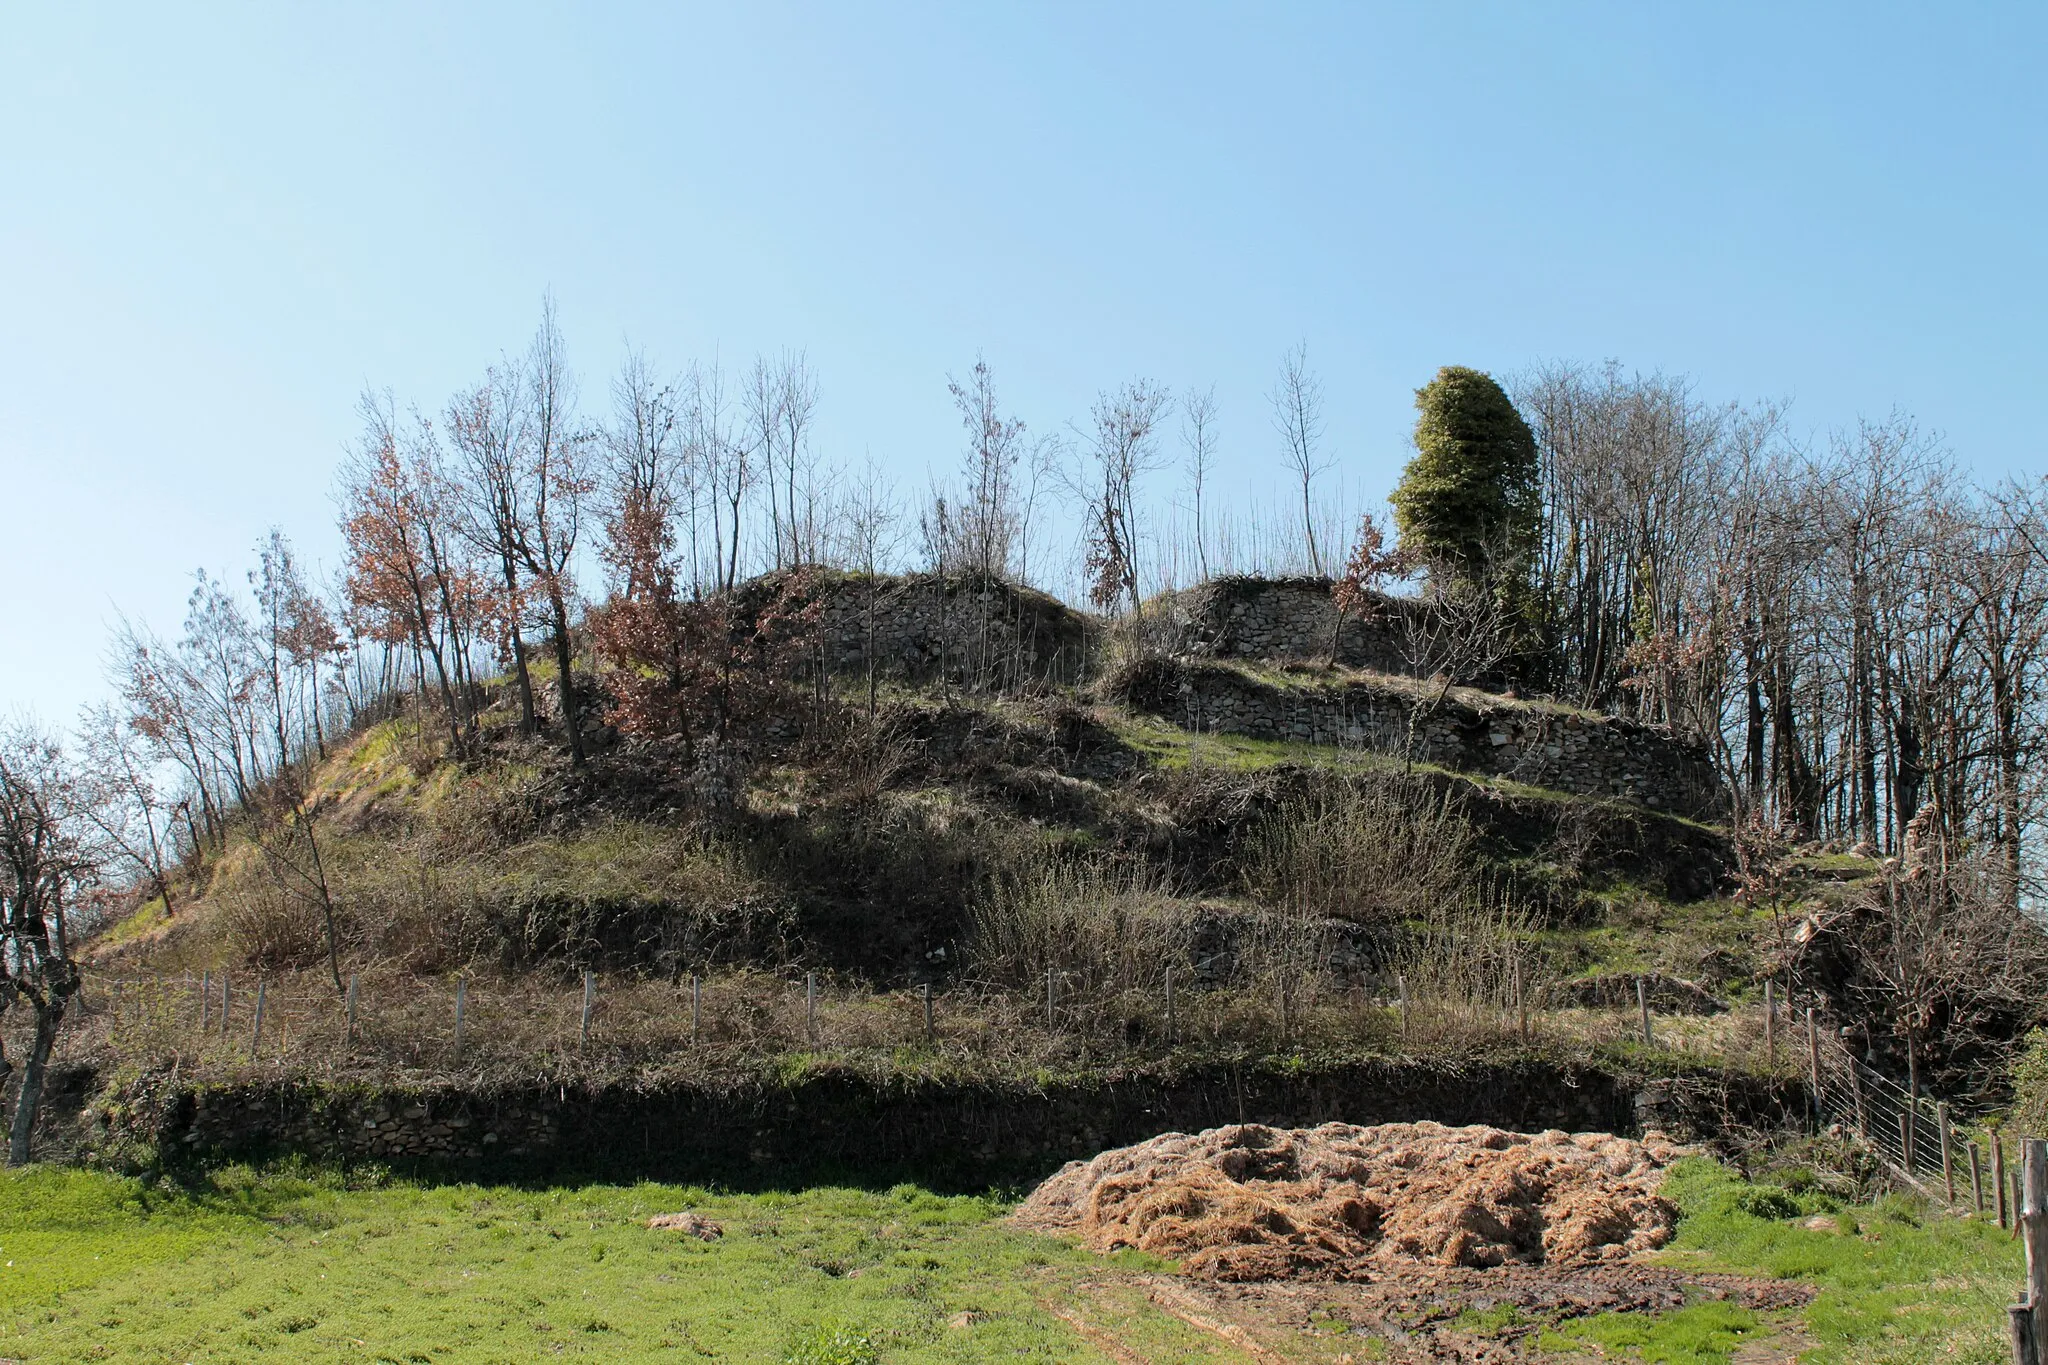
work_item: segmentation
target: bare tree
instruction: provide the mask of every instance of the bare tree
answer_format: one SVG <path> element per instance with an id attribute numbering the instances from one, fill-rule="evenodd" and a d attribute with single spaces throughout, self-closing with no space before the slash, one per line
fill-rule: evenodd
<path id="1" fill-rule="evenodd" d="M 1092 428 L 1086 435 L 1089 466 L 1076 477 L 1075 487 L 1083 499 L 1091 598 L 1099 608 L 1111 609 L 1127 601 L 1142 636 L 1142 597 L 1138 573 L 1138 482 L 1141 475 L 1160 467 L 1155 433 L 1171 402 L 1169 395 L 1150 381 L 1140 380 L 1099 396 L 1092 410 Z"/>
<path id="2" fill-rule="evenodd" d="M 299 768 L 285 765 L 265 788 L 260 801 L 253 810 L 255 843 L 268 873 L 280 890 L 320 916 L 331 982 L 338 998 L 346 990 L 340 973 L 337 913 L 318 828 L 322 812 L 317 798 L 309 789 Z"/>
<path id="3" fill-rule="evenodd" d="M 259 550 L 259 568 L 250 574 L 258 610 L 254 633 L 261 664 L 260 686 L 269 700 L 277 766 L 289 763 L 309 739 L 316 751 L 324 754 L 324 734 L 319 712 L 320 666 L 340 649 L 340 638 L 326 605 L 307 584 L 290 544 L 281 531 L 274 528 Z"/>
<path id="4" fill-rule="evenodd" d="M 1423 725 L 1443 708 L 1455 686 L 1482 683 L 1516 651 L 1517 620 L 1513 604 L 1497 593 L 1462 585 L 1431 593 L 1426 609 L 1401 612 L 1402 649 L 1408 673 L 1431 682 L 1427 695 L 1409 705 L 1404 743 L 1404 765 L 1412 772 L 1417 736 Z M 1373 550 L 1362 535 L 1368 565 Z"/>
<path id="5" fill-rule="evenodd" d="M 1214 386 L 1199 390 L 1190 388 L 1181 400 L 1182 439 L 1186 454 L 1186 472 L 1191 495 L 1198 568 L 1203 580 L 1211 577 L 1207 553 L 1208 543 L 1204 501 L 1206 488 L 1215 457 L 1217 410 Z"/>
<path id="6" fill-rule="evenodd" d="M 882 589 L 882 574 L 900 546 L 902 510 L 894 488 L 871 457 L 850 487 L 842 512 L 843 559 L 861 576 L 863 593 L 864 659 L 869 720 L 876 716 L 878 699 L 877 613 Z"/>
<path id="7" fill-rule="evenodd" d="M 1903 1053 L 1909 1087 L 1917 1094 L 1930 1059 L 1959 1088 L 1977 1094 L 2001 1080 L 2010 1045 L 2044 1017 L 2038 984 L 2048 967 L 2048 932 L 2002 904 L 1996 867 L 1949 843 L 1937 820 L 1923 820 L 1898 858 L 1842 911 L 1803 939 L 1794 973 L 1832 997 L 1848 1016 L 1876 1027 L 1873 1048 L 1886 1034 Z"/>
<path id="8" fill-rule="evenodd" d="M 799 489 L 802 484 L 808 499 L 815 499 L 815 463 L 809 437 L 817 401 L 817 382 L 802 351 L 785 353 L 777 369 L 777 407 L 781 420 L 780 443 L 784 461 L 785 522 L 789 537 L 788 558 L 791 566 L 816 562 L 821 558 L 818 519 L 812 506 L 799 506 Z"/>
<path id="9" fill-rule="evenodd" d="M 451 746 L 461 752 L 475 729 L 466 658 L 469 642 L 481 623 L 484 605 L 458 536 L 453 482 L 445 475 L 431 428 L 415 414 L 410 428 L 400 429 L 390 396 L 366 395 L 361 403 L 366 435 L 342 473 L 342 513 L 347 565 L 345 587 L 354 629 L 362 636 L 414 653 L 414 677 L 424 689 L 430 659 L 445 713 Z"/>
<path id="10" fill-rule="evenodd" d="M 559 704 L 572 763 L 579 767 L 586 758 L 574 688 L 570 606 L 575 594 L 572 564 L 580 534 L 583 503 L 590 486 L 583 467 L 587 437 L 575 424 L 576 392 L 551 298 L 544 301 L 541 324 L 526 355 L 524 385 L 527 409 L 521 465 L 526 516 L 519 528 L 517 546 L 524 569 L 540 591 L 548 611 L 556 664 Z"/>
<path id="11" fill-rule="evenodd" d="M 686 491 L 687 437 L 676 387 L 656 381 L 640 353 L 629 354 L 612 384 L 613 418 L 603 434 L 600 466 L 594 482 L 602 516 L 604 544 L 599 555 L 623 577 L 614 587 L 629 597 L 638 597 L 644 585 L 633 580 L 643 557 L 630 553 L 628 543 L 641 539 L 632 528 L 643 517 L 673 528 L 678 504 Z"/>
<path id="12" fill-rule="evenodd" d="M 226 834 L 226 810 L 216 773 L 220 770 L 203 743 L 193 701 L 198 688 L 178 651 L 145 628 L 124 619 L 117 630 L 110 672 L 125 713 L 122 721 L 142 742 L 151 762 L 170 765 L 180 776 L 187 791 L 187 817 L 193 797 L 199 802 L 198 823 L 194 828 L 193 853 L 200 856 L 207 845 L 223 842 Z"/>
<path id="13" fill-rule="evenodd" d="M 712 534 L 713 566 L 712 587 L 729 592 L 737 582 L 744 505 L 757 480 L 752 444 L 738 437 L 722 370 L 715 359 L 710 365 L 694 367 L 691 373 L 691 395 L 688 407 L 688 443 L 693 465 L 701 470 Z M 692 521 L 693 556 L 696 535 Z"/>
<path id="14" fill-rule="evenodd" d="M 783 437 L 783 412 L 784 392 L 779 376 L 765 357 L 757 355 L 748 374 L 742 398 L 753 459 L 757 461 L 768 490 L 769 537 L 773 569 L 781 570 L 794 538 L 794 526 L 785 527 L 778 477 L 780 462 L 778 457 Z"/>
<path id="15" fill-rule="evenodd" d="M 2034 760 L 2048 748 L 2048 718 L 2042 715 L 2044 683 L 2048 683 L 2048 514 L 2038 488 L 2011 483 L 1991 494 L 1984 524 L 1969 555 L 1956 566 L 1972 588 L 1976 606 L 1971 645 L 1988 693 L 1989 750 L 1992 762 L 1989 834 L 1999 852 L 2002 900 L 2011 911 L 2043 890 L 2026 862 L 2027 831 L 2039 817 L 2029 786 Z"/>
<path id="16" fill-rule="evenodd" d="M 1274 411 L 1274 421 L 1284 441 L 1284 461 L 1299 484 L 1303 530 L 1311 572 L 1319 576 L 1325 573 L 1315 533 L 1312 481 L 1329 467 L 1318 450 L 1324 428 L 1322 382 L 1307 367 L 1305 341 L 1284 355 L 1278 383 L 1268 397 Z"/>
<path id="17" fill-rule="evenodd" d="M 255 702 L 258 669 L 252 629 L 238 602 L 220 582 L 199 571 L 188 600 L 187 615 L 177 649 L 186 705 L 213 765 L 230 779 L 235 802 L 246 805 L 262 773 Z"/>
<path id="18" fill-rule="evenodd" d="M 943 572 L 967 572 L 986 578 L 1010 578 L 1018 529 L 1015 482 L 1024 422 L 1004 416 L 994 389 L 992 372 L 985 361 L 978 359 L 965 383 L 949 379 L 949 389 L 969 437 L 962 467 L 962 494 L 950 508 L 943 497 L 935 500 L 935 509 L 927 519 L 925 540 L 935 568 Z"/>
<path id="19" fill-rule="evenodd" d="M 181 805 L 161 789 L 152 747 L 131 721 L 109 705 L 89 707 L 81 718 L 79 734 L 84 753 L 79 775 L 84 801 L 81 810 L 98 832 L 102 845 L 130 867 L 134 880 L 150 886 L 163 901 L 166 917 L 175 913 L 170 871 L 176 860 L 176 823 Z"/>
<path id="20" fill-rule="evenodd" d="M 10 1136 L 9 1165 L 28 1163 L 48 1065 L 61 1023 L 83 980 L 69 943 L 70 918 L 80 897 L 99 881 L 103 859 L 84 816 L 85 801 L 55 739 L 19 723 L 0 731 L 0 1013 L 16 1002 L 25 1002 L 33 1013 L 33 1033 L 17 1096 Z M 0 1053 L 0 1080 L 13 1068 Z"/>
<path id="21" fill-rule="evenodd" d="M 509 364 L 488 369 L 482 382 L 450 399 L 444 420 L 463 475 L 456 485 L 462 513 L 460 529 L 474 547 L 494 563 L 501 588 L 498 603 L 498 628 L 511 659 L 520 710 L 520 732 L 529 735 L 537 729 L 537 715 L 523 629 L 530 592 L 523 575 L 520 536 L 528 516 L 524 501 L 527 483 L 520 466 L 525 444 L 521 424 L 525 411 L 520 369 Z"/>

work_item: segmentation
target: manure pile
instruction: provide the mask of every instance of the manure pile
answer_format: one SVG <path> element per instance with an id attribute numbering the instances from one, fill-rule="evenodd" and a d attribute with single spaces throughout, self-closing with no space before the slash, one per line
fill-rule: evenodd
<path id="1" fill-rule="evenodd" d="M 1340 1123 L 1293 1131 L 1240 1123 L 1193 1135 L 1169 1134 L 1070 1164 L 1037 1188 L 1012 1216 L 1021 1227 L 1075 1234 L 1097 1252 L 1131 1247 L 1179 1261 L 1189 1274 L 1227 1282 L 1289 1278 L 1364 1279 L 1408 1263 L 1474 1267 L 1611 1260 L 1663 1245 L 1673 1232 L 1676 1210 L 1656 1193 L 1665 1169 L 1681 1150 L 1653 1133 L 1640 1142 L 1603 1134 L 1519 1134 L 1482 1126 L 1455 1128 L 1426 1122 L 1359 1127 Z"/>

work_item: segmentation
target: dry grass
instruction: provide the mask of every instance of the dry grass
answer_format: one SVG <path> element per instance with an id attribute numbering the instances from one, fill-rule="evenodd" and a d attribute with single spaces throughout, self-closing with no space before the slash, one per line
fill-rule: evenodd
<path id="1" fill-rule="evenodd" d="M 658 966 L 678 961 L 719 961 L 750 954 L 788 957 L 788 912 L 731 840 L 708 828 L 672 828 L 625 820 L 603 820 L 565 834 L 515 844 L 471 843 L 439 820 L 412 832 L 331 838 L 325 848 L 343 960 L 380 962 L 403 973 L 443 973 L 484 961 L 501 967 L 554 960 L 597 962 L 625 956 Z M 210 896 L 229 958 L 263 971 L 283 972 L 312 966 L 325 957 L 320 917 L 301 895 L 278 883 L 252 858 L 227 862 L 215 876 Z"/>
<path id="2" fill-rule="evenodd" d="M 1433 792 L 1427 783 L 1385 777 L 1360 780 L 1324 779 L 1302 798 L 1260 823 L 1246 838 L 1245 889 L 1257 899 L 1307 918 L 1362 922 L 1415 918 L 1442 904 L 1467 901 L 1485 893 L 1474 877 L 1475 834 L 1454 794 Z"/>
<path id="3" fill-rule="evenodd" d="M 221 976 L 114 979 L 95 973 L 66 1033 L 63 1054 L 115 1073 L 168 1065 L 195 1082 L 227 1083 L 288 1077 L 401 1085 L 447 1082 L 483 1089 L 535 1082 L 651 1086 L 685 1081 L 716 1086 L 834 1070 L 889 1080 L 994 1080 L 1029 1083 L 1210 1058 L 1380 1054 L 1457 1055 L 1514 1048 L 1577 1056 L 1687 1056 L 1751 1073 L 1765 1070 L 1760 1014 L 1655 1019 L 1656 1048 L 1642 1049 L 1634 1016 L 1625 1011 L 1531 1010 L 1527 1015 L 1466 996 L 1445 999 L 1411 987 L 1405 1012 L 1393 991 L 1325 982 L 1315 991 L 1284 992 L 1268 981 L 1211 989 L 1176 988 L 1170 1025 L 1163 989 L 1090 989 L 1058 974 L 1050 1023 L 1043 989 L 946 988 L 932 993 L 932 1032 L 927 1036 L 922 994 L 818 982 L 815 1015 L 809 1010 L 804 976 L 737 969 L 700 978 L 697 1028 L 692 1032 L 691 981 L 599 977 L 587 1039 L 582 1030 L 583 991 L 579 980 L 533 974 L 418 977 L 387 971 L 358 974 L 358 1028 L 348 1037 L 345 1006 L 321 973 L 230 974 L 228 1025 L 221 1026 Z M 1797 1075 L 1804 1055 L 1781 1019 L 1777 1072 Z M 463 1028 L 458 1040 L 455 1019 L 458 981 L 463 982 Z M 261 1034 L 254 1020 L 259 981 L 264 1002 Z M 210 987 L 202 1028 L 201 981 Z"/>

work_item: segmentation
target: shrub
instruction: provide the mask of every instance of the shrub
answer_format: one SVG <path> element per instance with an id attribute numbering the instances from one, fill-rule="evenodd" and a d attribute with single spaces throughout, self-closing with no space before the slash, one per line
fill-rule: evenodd
<path id="1" fill-rule="evenodd" d="M 1165 969 L 1190 961 L 1196 926 L 1192 909 L 1144 871 L 1098 859 L 1023 862 L 997 873 L 972 909 L 971 954 L 978 974 L 990 982 L 1030 990 L 1050 969 L 1059 973 L 1066 989 L 1084 988 L 1095 993 L 1150 989 L 1162 982 Z"/>
<path id="2" fill-rule="evenodd" d="M 2015 1058 L 2012 1069 L 2014 1100 L 2012 1122 L 2015 1129 L 2028 1134 L 2048 1134 L 2048 1029 L 2035 1029 L 2028 1034 L 2023 1046 Z"/>
<path id="3" fill-rule="evenodd" d="M 1430 907 L 1473 898 L 1476 834 L 1452 793 L 1433 794 L 1426 785 L 1392 778 L 1364 780 L 1330 777 L 1259 823 L 1246 839 L 1243 856 L 1246 888 L 1258 900 L 1310 917 L 1360 922 L 1406 919 L 1427 913 Z"/>

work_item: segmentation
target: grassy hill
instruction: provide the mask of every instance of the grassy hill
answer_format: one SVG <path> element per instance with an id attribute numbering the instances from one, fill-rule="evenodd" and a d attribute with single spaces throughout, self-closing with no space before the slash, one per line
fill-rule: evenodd
<path id="1" fill-rule="evenodd" d="M 404 712 L 349 734 L 312 769 L 305 817 L 332 901 L 343 992 L 328 972 L 325 922 L 306 886 L 253 827 L 192 869 L 172 915 L 146 904 L 93 945 L 89 1008 L 70 1049 L 113 1099 L 101 1115 L 135 1106 L 137 1079 L 176 1075 L 181 1086 L 321 1083 L 530 1094 L 550 1086 L 748 1090 L 842 1076 L 870 1086 L 1090 1087 L 1133 1076 L 1166 1088 L 1217 1067 L 1334 1075 L 1373 1057 L 1595 1065 L 1642 1075 L 1742 1072 L 1767 1080 L 1757 992 L 1789 917 L 1732 897 L 1732 847 L 1724 828 L 1643 805 L 1414 762 L 1364 746 L 1195 732 L 1119 701 L 1115 681 L 986 696 L 930 679 L 886 683 L 870 716 L 861 695 L 818 704 L 805 723 L 752 735 L 732 799 L 707 799 L 697 760 L 670 744 L 595 734 L 590 762 L 574 768 L 556 742 L 518 735 L 509 701 L 490 706 L 476 751 L 453 755 L 440 728 Z M 1832 894 L 1869 865 L 1839 858 L 1794 870 L 1787 899 Z M 1640 976 L 1660 1018 L 1646 1048 L 1632 1004 Z M 1344 688 L 1373 684 L 1356 670 L 1337 670 Z"/>

